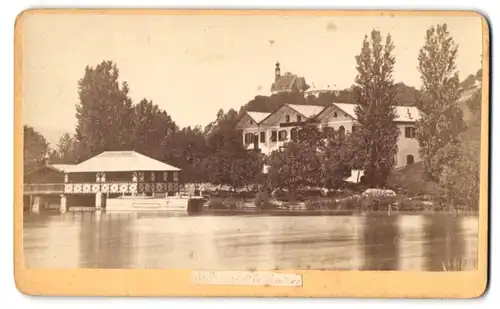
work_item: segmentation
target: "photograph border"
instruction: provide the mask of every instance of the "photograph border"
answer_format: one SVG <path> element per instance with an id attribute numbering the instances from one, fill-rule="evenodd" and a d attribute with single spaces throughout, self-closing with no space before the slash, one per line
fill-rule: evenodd
<path id="1" fill-rule="evenodd" d="M 473 298 L 481 296 L 486 290 L 488 279 L 489 176 L 490 78 L 490 32 L 486 17 L 474 11 L 453 11 L 341 10 L 204 10 L 132 9 L 30 9 L 20 13 L 16 19 L 15 27 L 14 54 L 14 273 L 17 290 L 27 295 L 68 296 L 188 296 L 289 297 L 424 298 Z M 195 15 L 205 14 L 220 15 L 273 15 L 362 16 L 476 16 L 482 20 L 482 75 L 481 144 L 480 173 L 480 199 L 478 233 L 478 258 L 477 269 L 473 271 L 446 272 L 404 271 L 354 271 L 300 270 L 290 269 L 273 271 L 276 273 L 297 274 L 302 275 L 302 287 L 250 286 L 226 286 L 198 285 L 191 281 L 194 269 L 173 270 L 161 269 L 157 270 L 133 269 L 29 269 L 25 266 L 23 254 L 23 209 L 22 205 L 23 193 L 23 114 L 23 35 L 24 19 L 33 14 L 87 14 L 170 15 L 174 14 Z"/>

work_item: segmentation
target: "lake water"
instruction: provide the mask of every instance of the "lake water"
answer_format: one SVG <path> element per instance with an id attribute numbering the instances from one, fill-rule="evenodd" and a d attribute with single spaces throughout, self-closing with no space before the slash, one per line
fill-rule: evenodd
<path id="1" fill-rule="evenodd" d="M 356 216 L 286 216 L 238 215 L 230 216 L 200 215 L 194 216 L 159 213 L 135 213 L 77 212 L 58 213 L 42 212 L 38 214 L 26 212 L 24 216 L 24 243 L 25 263 L 28 268 L 50 267 L 63 268 L 118 268 L 239 270 L 308 269 L 368 270 L 421 270 L 442 271 L 444 266 L 449 270 L 454 265 L 463 270 L 475 269 L 477 265 L 477 243 L 478 217 L 456 217 L 450 214 L 404 215 L 371 214 Z"/>

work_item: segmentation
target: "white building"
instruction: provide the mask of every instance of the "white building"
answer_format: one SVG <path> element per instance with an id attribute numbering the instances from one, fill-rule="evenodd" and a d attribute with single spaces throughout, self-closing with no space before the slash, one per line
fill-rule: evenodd
<path id="1" fill-rule="evenodd" d="M 338 95 L 340 91 L 333 88 L 329 85 L 323 86 L 313 83 L 310 88 L 309 88 L 303 93 L 306 98 L 310 96 L 315 96 L 313 97 L 319 98 L 320 94 L 325 93 L 325 94 L 334 92 L 333 93 L 336 95 Z"/>
<path id="2" fill-rule="evenodd" d="M 261 152 L 268 155 L 273 151 L 277 150 L 295 136 L 302 125 L 307 121 L 313 121 L 321 128 L 330 127 L 341 134 L 350 133 L 356 126 L 355 104 L 343 103 L 333 103 L 327 106 L 285 104 L 272 113 L 247 112 L 238 123 L 236 128 L 242 131 L 242 143 L 248 149 L 254 149 L 256 143 Z M 396 106 L 397 117 L 395 121 L 401 133 L 398 140 L 398 152 L 396 156 L 396 168 L 402 167 L 420 161 L 418 140 L 416 138 L 415 122 L 420 118 L 420 112 L 416 107 Z"/>

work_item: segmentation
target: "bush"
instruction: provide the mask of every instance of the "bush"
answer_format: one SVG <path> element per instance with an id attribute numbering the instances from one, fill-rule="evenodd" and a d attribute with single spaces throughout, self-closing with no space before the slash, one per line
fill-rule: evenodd
<path id="1" fill-rule="evenodd" d="M 208 203 L 208 208 L 211 209 L 229 209 L 229 208 L 221 199 L 217 199 L 211 198 Z"/>
<path id="2" fill-rule="evenodd" d="M 269 201 L 269 196 L 267 192 L 263 191 L 258 193 L 257 194 L 254 200 L 254 204 L 257 205 L 255 206 L 261 209 L 275 209 L 276 207 L 276 205 L 275 205 Z"/>
<path id="3" fill-rule="evenodd" d="M 397 204 L 397 210 L 402 211 L 408 211 L 415 210 L 415 202 L 407 198 L 403 198 L 405 199 L 401 199 Z"/>
<path id="4" fill-rule="evenodd" d="M 224 209 L 233 210 L 238 208 L 237 206 L 239 202 L 237 199 L 231 198 L 223 198 L 211 197 L 209 200 L 208 204 L 208 208 L 211 209 Z"/>
<path id="5" fill-rule="evenodd" d="M 370 210 L 375 211 L 388 209 L 389 205 L 394 204 L 396 201 L 396 197 L 392 196 L 378 196 L 372 195 L 374 196 L 369 196 L 363 197 L 361 203 L 363 211 L 364 210 Z"/>
<path id="6" fill-rule="evenodd" d="M 438 184 L 427 179 L 424 174 L 423 162 L 418 162 L 392 172 L 388 179 L 388 187 L 398 193 L 408 196 L 414 197 L 424 195 L 436 195 L 438 188 Z"/>
<path id="7" fill-rule="evenodd" d="M 316 199 L 318 200 L 313 200 L 307 201 L 305 205 L 307 210 L 334 210 L 337 208 L 337 204 L 335 200 L 333 199 L 322 199 L 324 200 Z"/>
<path id="8" fill-rule="evenodd" d="M 343 210 L 351 210 L 351 211 L 355 210 L 359 210 L 361 207 L 362 198 L 359 196 L 350 196 L 352 197 L 348 197 L 341 200 L 339 204 L 339 208 Z"/>

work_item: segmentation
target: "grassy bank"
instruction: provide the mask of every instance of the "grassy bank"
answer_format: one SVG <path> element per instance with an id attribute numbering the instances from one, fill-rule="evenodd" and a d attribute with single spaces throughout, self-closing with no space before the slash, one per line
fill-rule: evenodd
<path id="1" fill-rule="evenodd" d="M 211 197 L 208 201 L 203 209 L 204 212 L 216 212 L 218 213 L 226 211 L 240 213 L 254 213 L 258 212 L 273 213 L 282 213 L 286 212 L 301 213 L 318 213 L 327 214 L 344 213 L 385 212 L 427 213 L 438 212 L 469 213 L 477 213 L 474 209 L 459 207 L 454 207 L 447 204 L 442 204 L 431 201 L 425 198 L 398 196 L 376 196 L 354 195 L 349 197 L 337 198 L 326 197 L 322 198 L 312 198 L 299 202 L 282 201 L 258 194 L 253 201 L 234 198 L 225 198 Z"/>

